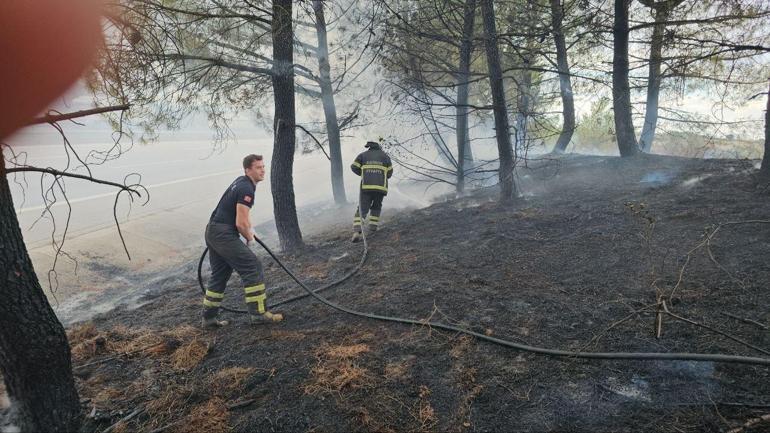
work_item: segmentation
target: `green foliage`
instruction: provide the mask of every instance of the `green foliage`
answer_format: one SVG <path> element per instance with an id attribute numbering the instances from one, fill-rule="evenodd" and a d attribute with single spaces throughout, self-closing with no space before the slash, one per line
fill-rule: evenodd
<path id="1" fill-rule="evenodd" d="M 573 136 L 573 140 L 576 144 L 575 147 L 578 152 L 588 152 L 597 151 L 601 153 L 615 153 L 617 150 L 617 145 L 615 141 L 614 124 L 612 109 L 611 98 L 603 97 L 596 100 L 592 105 L 588 114 L 577 119 L 577 125 L 576 130 Z"/>

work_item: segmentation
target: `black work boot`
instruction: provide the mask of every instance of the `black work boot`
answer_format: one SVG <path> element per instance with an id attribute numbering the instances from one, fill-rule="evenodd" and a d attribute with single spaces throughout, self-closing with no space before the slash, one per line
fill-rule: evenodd
<path id="1" fill-rule="evenodd" d="M 204 307 L 203 313 L 202 324 L 203 328 L 216 328 L 225 326 L 229 324 L 229 322 L 225 320 L 218 320 L 217 316 L 219 308 L 215 307 Z"/>
<path id="2" fill-rule="evenodd" d="M 279 313 L 275 313 L 268 311 L 261 313 L 258 311 L 258 307 L 256 303 L 248 303 L 248 308 L 250 323 L 254 325 L 270 323 L 279 322 L 283 320 L 283 315 Z"/>
<path id="3" fill-rule="evenodd" d="M 356 243 L 362 240 L 362 236 L 360 232 L 354 232 L 351 242 Z"/>

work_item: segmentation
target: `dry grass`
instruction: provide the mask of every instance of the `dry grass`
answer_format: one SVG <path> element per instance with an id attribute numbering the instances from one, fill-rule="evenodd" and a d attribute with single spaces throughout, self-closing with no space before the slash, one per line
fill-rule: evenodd
<path id="1" fill-rule="evenodd" d="M 74 327 L 70 329 L 66 332 L 68 340 L 71 346 L 74 346 L 87 340 L 89 340 L 97 336 L 98 332 L 93 322 L 85 322 Z"/>
<path id="2" fill-rule="evenodd" d="M 201 334 L 199 330 L 189 325 L 185 325 L 162 332 L 146 328 L 133 329 L 120 325 L 100 333 L 90 321 L 68 331 L 71 347 L 72 356 L 75 361 L 82 361 L 90 359 L 97 355 L 114 354 L 131 354 L 142 352 L 150 356 L 158 357 L 165 356 L 173 352 L 185 341 L 192 339 Z"/>
<path id="3" fill-rule="evenodd" d="M 120 421 L 112 428 L 111 432 L 114 433 L 127 433 L 131 431 L 129 427 L 128 423 L 127 423 Z"/>
<path id="4" fill-rule="evenodd" d="M 126 395 L 125 390 L 113 387 L 107 387 L 102 389 L 93 396 L 92 401 L 97 407 L 114 407 L 116 402 L 124 400 Z"/>
<path id="5" fill-rule="evenodd" d="M 146 404 L 146 410 L 150 417 L 149 425 L 145 426 L 148 431 L 168 424 L 174 421 L 179 420 L 189 407 L 188 401 L 194 393 L 194 390 L 188 386 L 171 385 L 162 389 L 159 396 Z"/>
<path id="6" fill-rule="evenodd" d="M 473 338 L 467 335 L 463 335 L 457 338 L 457 342 L 450 351 L 450 355 L 454 358 L 458 358 L 462 357 L 466 353 L 467 353 L 473 343 Z"/>
<path id="7" fill-rule="evenodd" d="M 469 419 L 470 410 L 473 400 L 480 394 L 484 387 L 481 385 L 475 385 L 467 392 L 464 394 L 463 398 L 458 407 L 457 413 L 455 415 L 456 425 L 460 423 L 467 427 L 471 425 L 470 418 Z"/>
<path id="8" fill-rule="evenodd" d="M 110 331 L 107 338 L 111 348 L 114 352 L 126 354 L 135 352 L 139 350 L 164 343 L 164 339 L 162 335 L 156 331 L 144 328 L 133 330 L 123 327 L 116 327 Z"/>
<path id="9" fill-rule="evenodd" d="M 97 355 L 103 354 L 108 352 L 107 342 L 105 338 L 100 336 L 95 326 L 92 322 L 87 322 L 67 331 L 67 336 L 71 349 L 71 355 L 74 361 L 81 361 L 89 359 Z"/>
<path id="10" fill-rule="evenodd" d="M 275 329 L 270 331 L 271 338 L 280 340 L 289 341 L 300 341 L 306 339 L 306 334 L 301 332 L 293 331 L 279 329 Z"/>
<path id="11" fill-rule="evenodd" d="M 181 346 L 172 354 L 171 359 L 172 365 L 175 370 L 189 371 L 198 365 L 208 353 L 210 348 L 209 344 L 198 339 L 199 338 L 194 338 L 193 340 Z"/>
<path id="12" fill-rule="evenodd" d="M 341 345 L 329 346 L 322 349 L 322 356 L 331 359 L 346 359 L 355 358 L 362 354 L 370 351 L 369 345 L 364 344 L 356 344 L 352 345 Z"/>
<path id="13" fill-rule="evenodd" d="M 195 358 L 199 355 L 201 343 L 195 339 L 201 334 L 199 330 L 189 325 L 185 325 L 162 332 L 146 328 L 133 329 L 120 325 L 99 333 L 92 324 L 88 324 L 71 331 L 72 338 L 71 342 L 76 342 L 72 348 L 72 356 L 75 361 L 85 361 L 97 355 L 115 354 L 132 355 L 140 353 L 144 355 L 158 358 L 172 355 L 172 363 L 180 369 L 189 369 L 198 364 Z"/>
<path id="14" fill-rule="evenodd" d="M 242 391 L 245 381 L 253 374 L 256 369 L 251 367 L 247 368 L 241 367 L 231 367 L 219 371 L 211 375 L 209 382 L 209 389 L 211 389 L 213 394 L 221 397 L 225 397 L 229 394 Z"/>
<path id="15" fill-rule="evenodd" d="M 373 384 L 373 378 L 366 369 L 357 365 L 352 361 L 362 354 L 371 351 L 367 344 L 354 344 L 352 345 L 343 345 L 327 346 L 320 349 L 316 356 L 319 360 L 318 365 L 311 370 L 313 377 L 310 383 L 305 385 L 304 392 L 307 396 L 321 393 L 331 393 L 362 388 Z"/>
<path id="16" fill-rule="evenodd" d="M 193 391 L 188 388 L 180 386 L 169 386 L 162 390 L 159 397 L 149 401 L 146 407 L 149 414 L 150 414 L 154 417 L 159 417 L 178 411 L 186 405 L 186 400 L 189 394 Z"/>
<path id="17" fill-rule="evenodd" d="M 225 433 L 230 431 L 229 420 L 229 413 L 226 406 L 225 401 L 219 398 L 212 398 L 206 402 L 192 408 L 185 418 L 183 422 L 175 426 L 170 432 L 179 433 Z"/>
<path id="18" fill-rule="evenodd" d="M 472 387 L 476 382 L 476 378 L 477 370 L 474 366 L 469 368 L 455 368 L 455 373 L 459 382 L 466 387 Z"/>
<path id="19" fill-rule="evenodd" d="M 429 399 L 431 392 L 429 388 L 424 385 L 420 385 L 419 390 L 419 398 L 416 404 L 410 412 L 413 418 L 418 422 L 419 426 L 418 431 L 423 432 L 432 431 L 439 421 Z"/>
<path id="20" fill-rule="evenodd" d="M 313 395 L 321 393 L 327 393 L 340 392 L 344 389 L 350 390 L 362 388 L 372 382 L 372 378 L 366 369 L 358 366 L 350 362 L 338 362 L 331 365 L 327 364 L 319 365 L 312 369 L 314 377 L 311 383 L 304 386 L 304 393 L 307 395 Z"/>
<path id="21" fill-rule="evenodd" d="M 383 424 L 371 416 L 368 409 L 364 407 L 355 408 L 354 414 L 354 418 L 359 425 L 363 427 L 360 431 L 365 431 L 383 433 L 396 433 L 396 430 L 388 426 Z"/>
<path id="22" fill-rule="evenodd" d="M 396 268 L 401 272 L 413 272 L 417 263 L 418 259 L 417 255 L 413 254 L 406 254 L 401 256 L 396 265 Z"/>
<path id="23" fill-rule="evenodd" d="M 317 279 L 326 279 L 328 276 L 331 263 L 327 262 L 318 262 L 320 263 L 312 264 L 305 266 L 302 273 L 304 277 L 308 278 Z"/>
<path id="24" fill-rule="evenodd" d="M 391 381 L 402 381 L 407 379 L 407 373 L 411 367 L 410 362 L 407 361 L 403 362 L 393 362 L 386 364 L 384 371 L 384 376 L 386 380 Z"/>
<path id="25" fill-rule="evenodd" d="M 130 328 L 120 325 L 95 335 L 93 327 L 85 327 L 72 332 L 80 340 L 73 350 L 73 358 L 83 359 L 98 352 L 93 349 L 95 343 L 101 341 L 101 348 L 106 353 L 161 358 L 163 362 L 155 362 L 155 368 L 150 370 L 150 375 L 140 374 L 132 383 L 117 387 L 102 375 L 97 374 L 87 379 L 80 389 L 81 395 L 91 397 L 93 404 L 101 408 L 113 408 L 124 406 L 138 398 L 147 402 L 147 409 L 150 420 L 147 426 L 149 430 L 178 421 L 189 411 L 189 400 L 194 394 L 192 387 L 168 384 L 166 373 L 172 369 L 180 371 L 189 371 L 196 367 L 209 352 L 210 345 L 199 338 L 200 332 L 195 328 L 186 325 L 160 332 L 146 328 Z M 236 386 L 239 378 L 235 377 L 235 382 L 228 382 L 228 386 Z M 218 422 L 214 422 L 211 431 L 218 431 Z M 128 431 L 132 428 L 118 426 Z M 227 428 L 226 421 L 223 428 Z"/>
<path id="26" fill-rule="evenodd" d="M 513 217 L 522 219 L 533 218 L 538 216 L 542 213 L 536 208 L 531 207 L 529 208 L 525 208 L 515 212 L 512 215 Z"/>
<path id="27" fill-rule="evenodd" d="M 179 339 L 188 339 L 202 335 L 200 329 L 189 325 L 182 325 L 162 333 L 167 336 Z"/>
<path id="28" fill-rule="evenodd" d="M 95 373 L 97 374 L 92 375 L 85 381 L 86 387 L 92 389 L 98 387 L 102 385 L 107 381 L 107 377 L 103 374 L 99 373 Z"/>

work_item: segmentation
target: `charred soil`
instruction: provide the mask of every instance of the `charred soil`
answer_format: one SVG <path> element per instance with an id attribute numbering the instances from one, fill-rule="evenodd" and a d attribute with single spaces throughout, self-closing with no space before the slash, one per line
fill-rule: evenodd
<path id="1" fill-rule="evenodd" d="M 249 326 L 243 316 L 224 313 L 231 325 L 209 332 L 199 328 L 201 296 L 193 273 L 188 284 L 162 289 L 138 309 L 118 309 L 69 329 L 80 395 L 84 400 L 85 431 L 100 431 L 124 418 L 111 431 L 217 432 L 222 431 L 585 431 L 769 431 L 770 421 L 760 419 L 770 411 L 770 368 L 726 363 L 641 361 L 604 361 L 548 357 L 517 351 L 423 326 L 408 326 L 353 317 L 326 307 L 309 298 L 280 307 L 287 319 L 280 324 Z M 383 229 L 370 237 L 370 256 L 360 273 L 322 294 L 335 302 L 361 311 L 442 322 L 532 345 L 577 351 L 692 352 L 770 356 L 770 293 L 770 190 L 756 186 L 752 162 L 731 160 L 698 160 L 649 156 L 626 160 L 608 157 L 571 156 L 538 161 L 519 172 L 523 196 L 510 205 L 500 205 L 492 189 L 395 215 L 385 208 Z M 351 270 L 360 258 L 362 244 L 351 244 L 349 222 L 345 221 L 308 241 L 307 250 L 281 258 L 314 288 Z M 303 292 L 263 253 L 270 302 Z M 243 296 L 236 278 L 230 281 L 225 304 L 241 309 Z"/>

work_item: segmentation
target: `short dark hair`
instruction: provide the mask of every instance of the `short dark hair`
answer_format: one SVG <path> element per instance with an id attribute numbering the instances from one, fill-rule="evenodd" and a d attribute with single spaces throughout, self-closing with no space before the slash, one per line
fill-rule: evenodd
<path id="1" fill-rule="evenodd" d="M 246 169 L 250 168 L 254 162 L 255 161 L 261 161 L 264 157 L 261 155 L 254 154 L 250 154 L 243 158 L 243 168 Z"/>

